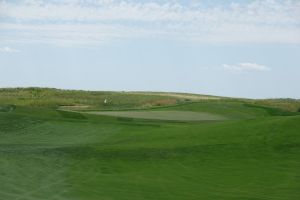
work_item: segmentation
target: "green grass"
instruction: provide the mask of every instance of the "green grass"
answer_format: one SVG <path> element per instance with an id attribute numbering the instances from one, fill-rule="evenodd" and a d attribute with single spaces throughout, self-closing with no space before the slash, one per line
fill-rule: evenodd
<path id="1" fill-rule="evenodd" d="M 226 118 L 219 115 L 212 114 L 208 113 L 199 112 L 183 111 L 95 111 L 91 112 L 86 113 L 100 115 L 113 116 L 125 118 L 129 118 L 150 119 L 163 120 L 178 121 L 216 121 L 225 120 Z"/>
<path id="2" fill-rule="evenodd" d="M 35 107 L 26 103 L 12 106 L 14 101 L 3 101 L 8 97 L 3 94 L 0 112 L 0 199 L 17 200 L 51 200 L 128 200 L 189 200 L 208 199 L 219 200 L 300 200 L 300 116 L 295 113 L 243 100 L 226 99 L 189 102 L 180 102 L 176 105 L 160 106 L 152 110 L 117 111 L 128 114 L 124 118 L 120 116 L 109 116 L 59 110 L 47 101 Z M 204 117 L 201 113 L 207 113 L 211 116 L 221 116 L 227 119 L 222 121 L 190 121 L 185 118 L 174 121 L 154 119 L 149 120 L 136 118 L 137 111 L 147 115 L 157 112 L 168 113 L 163 118 L 179 114 L 197 113 Z M 120 103 L 115 109 L 123 109 L 125 104 Z M 133 108 L 142 108 L 138 102 Z M 84 92 L 80 98 L 84 100 Z M 75 97 L 69 101 L 77 101 Z"/>
<path id="3" fill-rule="evenodd" d="M 215 97 L 204 95 L 185 94 L 167 93 L 152 92 L 147 93 L 143 92 L 117 92 L 105 91 L 101 92 L 95 91 L 62 90 L 47 88 L 36 88 L 0 88 L 0 106 L 7 103 L 19 106 L 44 107 L 48 107 L 57 108 L 61 106 L 69 109 L 90 110 L 98 109 L 105 110 L 135 109 L 148 108 L 162 106 L 177 105 L 175 104 L 183 103 L 195 100 L 219 99 L 219 97 Z M 103 103 L 106 99 L 107 103 Z"/>

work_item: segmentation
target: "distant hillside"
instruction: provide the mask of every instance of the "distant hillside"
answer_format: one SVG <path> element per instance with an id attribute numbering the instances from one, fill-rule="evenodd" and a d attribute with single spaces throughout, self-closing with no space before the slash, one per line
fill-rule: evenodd
<path id="1" fill-rule="evenodd" d="M 65 90 L 50 88 L 4 88 L 0 90 L 0 104 L 5 104 L 7 103 L 22 106 L 29 106 L 56 107 L 60 106 L 71 107 L 78 109 L 103 109 L 107 110 L 112 109 L 124 109 L 147 108 L 158 106 L 169 106 L 187 102 L 211 99 L 216 100 L 221 98 L 212 96 L 191 94 L 172 93 L 152 92 L 122 92 L 100 91 Z"/>
<path id="2" fill-rule="evenodd" d="M 243 99 L 223 97 L 196 94 L 182 93 L 158 92 L 130 92 L 94 91 L 72 90 L 64 90 L 52 88 L 41 88 L 32 87 L 28 88 L 4 88 L 0 89 L 0 105 L 14 105 L 19 106 L 42 107 L 60 108 L 76 110 L 115 110 L 138 109 L 146 109 L 158 107 L 173 106 L 195 102 L 212 101 L 235 101 L 244 102 L 251 105 L 271 107 L 277 108 L 283 110 L 295 112 L 299 111 L 300 105 L 300 100 L 290 99 L 271 99 L 261 100 Z"/>

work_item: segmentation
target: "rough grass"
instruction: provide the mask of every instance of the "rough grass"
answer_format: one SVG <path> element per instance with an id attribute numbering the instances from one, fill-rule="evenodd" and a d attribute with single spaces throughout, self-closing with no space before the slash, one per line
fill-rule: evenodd
<path id="1" fill-rule="evenodd" d="M 258 106 L 262 106 L 279 109 L 290 112 L 297 112 L 300 108 L 300 100 L 290 99 L 270 99 L 262 100 L 240 99 L 236 99 L 206 95 L 182 93 L 154 92 L 126 92 L 96 91 L 66 90 L 62 90 L 51 88 L 38 88 L 33 87 L 29 88 L 0 88 L 0 105 L 9 104 L 19 106 L 42 107 L 46 107 L 57 108 L 62 106 L 66 109 L 77 110 L 111 110 L 146 109 L 157 107 L 162 107 L 178 105 L 194 102 L 236 102 L 238 101 Z M 107 103 L 103 103 L 106 98 Z"/>
<path id="2" fill-rule="evenodd" d="M 46 88 L 5 88 L 0 90 L 0 105 L 9 102 L 14 105 L 20 106 L 43 107 L 49 107 L 56 108 L 63 105 L 66 108 L 77 110 L 91 110 L 95 109 L 110 110 L 150 108 L 152 107 L 173 105 L 186 102 L 196 98 L 200 99 L 207 96 L 201 95 L 190 95 L 186 94 L 184 95 L 165 93 L 156 93 L 134 92 L 112 92 L 108 91 L 102 92 L 90 91 L 68 90 L 62 90 Z M 106 98 L 107 103 L 104 102 Z"/>

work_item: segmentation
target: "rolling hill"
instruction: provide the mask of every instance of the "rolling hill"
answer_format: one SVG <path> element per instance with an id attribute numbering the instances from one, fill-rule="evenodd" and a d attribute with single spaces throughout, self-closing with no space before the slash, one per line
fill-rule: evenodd
<path id="1" fill-rule="evenodd" d="M 0 199 L 15 200 L 19 199 L 26 200 L 91 200 L 95 199 L 112 200 L 176 200 L 218 199 L 223 200 L 300 200 L 300 124 L 300 100 L 284 99 L 254 100 L 250 99 L 237 99 L 204 95 L 154 92 L 104 92 L 64 90 L 45 88 L 5 88 L 0 90 Z"/>

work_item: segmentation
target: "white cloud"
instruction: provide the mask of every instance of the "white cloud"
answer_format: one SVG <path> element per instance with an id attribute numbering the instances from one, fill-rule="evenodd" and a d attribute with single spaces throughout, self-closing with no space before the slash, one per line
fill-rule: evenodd
<path id="1" fill-rule="evenodd" d="M 9 47 L 2 47 L 4 48 L 0 48 L 0 54 L 1 52 L 4 53 L 16 53 L 20 51 Z"/>
<path id="2" fill-rule="evenodd" d="M 233 71 L 239 71 L 237 72 L 246 71 L 267 71 L 271 70 L 270 68 L 264 65 L 259 64 L 255 63 L 251 63 L 247 62 L 245 63 L 240 63 L 233 65 L 223 64 L 223 68 L 226 70 Z"/>
<path id="3" fill-rule="evenodd" d="M 61 42 L 65 40 L 76 43 L 94 43 L 113 40 L 113 39 L 134 38 L 138 37 L 147 38 L 151 37 L 158 38 L 180 40 L 188 40 L 201 43 L 279 43 L 300 44 L 300 2 L 292 0 L 259 0 L 248 3 L 234 3 L 221 6 L 209 7 L 205 7 L 200 3 L 196 5 L 188 5 L 177 3 L 159 3 L 155 2 L 137 3 L 136 1 L 92 0 L 50 0 L 46 1 L 40 0 L 29 0 L 18 3 L 13 3 L 5 0 L 0 2 L 0 32 L 10 32 L 13 34 L 0 34 L 0 42 L 15 41 L 24 41 Z"/>

